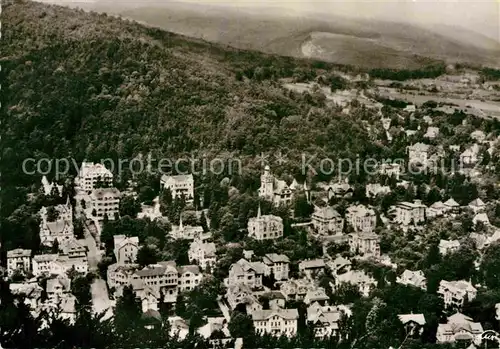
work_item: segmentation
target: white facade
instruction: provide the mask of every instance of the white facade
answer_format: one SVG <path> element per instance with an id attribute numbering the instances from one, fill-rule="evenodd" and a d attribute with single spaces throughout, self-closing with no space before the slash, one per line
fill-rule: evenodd
<path id="1" fill-rule="evenodd" d="M 216 265 L 216 247 L 214 243 L 204 243 L 199 239 L 195 239 L 190 245 L 189 252 L 188 250 L 188 255 L 190 262 L 197 262 L 204 271 L 209 267 L 212 268 Z"/>
<path id="2" fill-rule="evenodd" d="M 124 235 L 114 235 L 114 252 L 116 260 L 118 264 L 124 264 L 135 263 L 137 255 L 139 248 L 139 241 L 138 237 L 127 237 Z"/>
<path id="3" fill-rule="evenodd" d="M 395 217 L 396 222 L 406 226 L 412 224 L 416 224 L 425 221 L 425 216 L 426 206 L 422 204 L 420 200 L 416 200 L 413 203 L 409 202 L 402 202 L 396 205 L 396 219 Z"/>
<path id="4" fill-rule="evenodd" d="M 439 324 L 436 335 L 437 343 L 452 343 L 458 340 L 468 340 L 477 344 L 481 342 L 481 337 L 483 330 L 481 323 L 473 322 L 473 319 L 458 312 L 448 318 L 446 324 Z"/>
<path id="5" fill-rule="evenodd" d="M 260 262 L 249 262 L 244 259 L 240 259 L 237 263 L 233 264 L 229 270 L 228 285 L 231 286 L 241 283 L 248 285 L 251 288 L 262 288 L 262 278 L 264 274 L 266 269 L 264 264 Z"/>
<path id="6" fill-rule="evenodd" d="M 63 185 L 58 185 L 54 182 L 50 183 L 44 174 L 41 181 L 43 190 L 43 191 L 46 196 L 51 195 L 52 191 L 54 187 L 56 188 L 59 194 L 59 197 L 62 197 L 63 193 L 62 194 L 63 189 Z"/>
<path id="7" fill-rule="evenodd" d="M 31 271 L 31 250 L 25 249 L 14 249 L 16 250 L 11 250 L 7 252 L 7 268 L 8 276 L 11 277 L 17 271 L 23 272 L 23 273 Z"/>
<path id="8" fill-rule="evenodd" d="M 56 205 L 54 208 L 57 213 L 57 219 L 54 221 L 48 221 L 48 207 L 42 207 L 39 213 L 41 219 L 39 227 L 40 229 L 40 240 L 42 245 L 51 247 L 56 239 L 60 243 L 66 240 L 74 239 L 73 210 L 68 198 L 66 205 Z"/>
<path id="9" fill-rule="evenodd" d="M 355 232 L 361 232 L 372 233 L 376 226 L 376 214 L 374 210 L 363 205 L 357 205 L 348 207 L 346 213 L 346 222 L 351 226 L 352 226 Z"/>
<path id="10" fill-rule="evenodd" d="M 78 188 L 88 193 L 95 189 L 96 189 L 96 184 L 100 181 L 109 185 L 111 185 L 113 179 L 113 175 L 104 165 L 100 164 L 95 164 L 91 162 L 83 162 L 78 175 L 75 179 L 75 183 Z"/>
<path id="11" fill-rule="evenodd" d="M 259 197 L 263 198 L 271 202 L 276 206 L 283 205 L 287 205 L 291 204 L 293 196 L 293 190 L 287 185 L 285 181 L 281 180 L 277 180 L 272 174 L 269 166 L 265 166 L 264 172 L 261 176 L 261 185 L 259 189 Z"/>
<path id="12" fill-rule="evenodd" d="M 115 188 L 102 188 L 100 189 L 95 189 L 92 193 L 90 197 L 91 201 L 91 211 L 95 210 L 97 220 L 102 221 L 107 214 L 109 220 L 115 220 L 115 215 L 119 214 L 119 207 L 120 199 L 121 195 L 119 190 Z"/>
<path id="13" fill-rule="evenodd" d="M 192 200 L 194 197 L 194 179 L 192 173 L 187 175 L 177 175 L 171 176 L 163 175 L 161 179 L 161 186 L 163 189 L 168 188 L 171 192 L 173 198 L 178 198 L 183 197 L 187 200 Z"/>
<path id="14" fill-rule="evenodd" d="M 338 212 L 331 207 L 321 207 L 315 206 L 315 210 L 312 216 L 312 222 L 313 226 L 319 234 L 324 235 L 341 235 L 343 230 L 344 221 Z"/>
<path id="15" fill-rule="evenodd" d="M 197 265 L 190 265 L 178 267 L 178 271 L 179 291 L 183 292 L 192 290 L 200 284 L 203 277 L 202 273 Z"/>
<path id="16" fill-rule="evenodd" d="M 260 207 L 259 209 L 257 217 L 253 217 L 249 219 L 248 227 L 249 236 L 257 240 L 261 240 L 276 239 L 282 237 L 284 228 L 282 218 L 277 216 L 271 215 L 260 215 Z"/>
<path id="17" fill-rule="evenodd" d="M 456 252 L 460 247 L 460 242 L 457 240 L 442 240 L 441 238 L 439 245 L 439 250 L 440 254 L 444 256 L 445 255 L 449 253 Z"/>
<path id="18" fill-rule="evenodd" d="M 413 145 L 408 147 L 407 150 L 408 150 L 409 162 L 412 163 L 426 164 L 428 159 L 429 147 L 430 149 L 429 145 L 421 143 L 417 143 Z"/>
<path id="19" fill-rule="evenodd" d="M 415 271 L 406 270 L 400 275 L 402 276 L 397 277 L 396 282 L 405 285 L 412 285 L 412 286 L 420 288 L 425 291 L 427 288 L 427 280 L 424 274 L 421 270 Z"/>
<path id="20" fill-rule="evenodd" d="M 297 309 L 278 309 L 274 310 L 263 310 L 252 313 L 252 319 L 254 324 L 255 330 L 258 335 L 269 334 L 278 337 L 284 335 L 288 337 L 294 337 L 297 332 L 297 324 L 299 315 Z"/>
<path id="21" fill-rule="evenodd" d="M 354 253 L 360 254 L 366 256 L 380 257 L 380 240 L 379 236 L 373 233 L 355 233 L 349 235 L 349 243 L 350 251 Z"/>
<path id="22" fill-rule="evenodd" d="M 266 267 L 265 275 L 269 275 L 273 274 L 274 278 L 279 281 L 284 280 L 288 280 L 289 276 L 289 264 L 290 262 L 287 256 L 282 254 L 279 255 L 275 253 L 267 254 L 263 257 L 263 262 Z"/>
<path id="23" fill-rule="evenodd" d="M 473 287 L 471 283 L 464 280 L 456 281 L 451 281 L 441 280 L 437 293 L 443 298 L 444 303 L 446 307 L 461 307 L 467 297 L 469 301 L 473 300 L 477 294 L 477 290 Z"/>

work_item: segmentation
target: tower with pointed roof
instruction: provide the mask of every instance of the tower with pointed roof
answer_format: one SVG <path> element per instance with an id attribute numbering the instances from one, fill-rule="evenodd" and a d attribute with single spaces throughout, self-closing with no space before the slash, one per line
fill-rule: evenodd
<path id="1" fill-rule="evenodd" d="M 274 184 L 274 177 L 271 172 L 270 169 L 269 165 L 265 165 L 264 172 L 261 176 L 261 185 L 259 191 L 259 196 L 271 201 L 273 200 Z"/>

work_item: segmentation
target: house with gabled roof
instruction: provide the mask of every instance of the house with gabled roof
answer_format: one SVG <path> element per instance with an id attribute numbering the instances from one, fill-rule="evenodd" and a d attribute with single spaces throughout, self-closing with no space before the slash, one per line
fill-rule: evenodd
<path id="1" fill-rule="evenodd" d="M 485 211 L 486 205 L 480 198 L 476 198 L 475 200 L 471 201 L 468 205 L 469 208 L 472 209 L 475 214 Z"/>
<path id="2" fill-rule="evenodd" d="M 367 207 L 363 205 L 355 205 L 347 208 L 345 216 L 347 223 L 353 228 L 355 232 L 362 232 L 371 233 L 375 229 L 376 225 L 376 213 L 371 207 Z"/>
<path id="3" fill-rule="evenodd" d="M 321 287 L 316 287 L 318 288 L 308 290 L 304 298 L 304 303 L 308 305 L 316 302 L 323 305 L 327 304 L 329 300 L 329 298 L 325 291 L 325 289 Z"/>
<path id="4" fill-rule="evenodd" d="M 137 255 L 139 248 L 139 241 L 138 237 L 127 237 L 124 235 L 116 235 L 113 237 L 114 243 L 114 253 L 118 264 L 126 264 L 135 263 Z"/>
<path id="5" fill-rule="evenodd" d="M 8 276 L 11 277 L 17 271 L 25 273 L 31 270 L 31 249 L 22 249 L 18 248 L 18 249 L 11 250 L 7 252 L 7 268 Z"/>
<path id="6" fill-rule="evenodd" d="M 227 280 L 227 286 L 232 286 L 241 283 L 247 284 L 252 289 L 262 287 L 262 278 L 265 273 L 266 267 L 262 262 L 249 262 L 242 258 L 237 262 L 232 265 L 229 271 L 229 276 Z"/>
<path id="7" fill-rule="evenodd" d="M 270 253 L 263 256 L 263 263 L 266 267 L 265 271 L 265 275 L 268 276 L 272 274 L 275 279 L 279 281 L 288 280 L 289 276 L 289 267 L 290 261 L 288 257 L 283 254 Z"/>
<path id="8" fill-rule="evenodd" d="M 413 271 L 406 269 L 401 275 L 396 278 L 396 282 L 400 284 L 407 285 L 409 285 L 420 288 L 425 291 L 427 288 L 427 280 L 422 270 Z"/>
<path id="9" fill-rule="evenodd" d="M 216 247 L 214 243 L 203 242 L 201 239 L 197 238 L 191 243 L 189 248 L 188 255 L 190 262 L 197 262 L 203 270 L 207 270 L 207 268 L 213 268 L 215 265 L 217 260 L 216 253 Z"/>
<path id="10" fill-rule="evenodd" d="M 447 211 L 451 212 L 452 213 L 458 213 L 460 206 L 453 198 L 451 198 L 444 202 L 444 204 L 446 207 Z"/>
<path id="11" fill-rule="evenodd" d="M 472 318 L 458 312 L 447 318 L 447 324 L 439 324 L 437 329 L 436 338 L 438 343 L 453 343 L 458 341 L 481 342 L 481 335 L 483 331 L 482 323 L 474 322 Z"/>
<path id="12" fill-rule="evenodd" d="M 439 248 L 440 254 L 444 256 L 445 255 L 449 253 L 456 252 L 460 247 L 460 242 L 457 240 L 445 240 L 441 239 L 439 244 Z"/>
<path id="13" fill-rule="evenodd" d="M 342 310 L 335 306 L 321 305 L 316 302 L 307 307 L 307 323 L 314 328 L 314 334 L 316 338 L 328 338 L 334 336 L 338 333 L 339 327 L 339 322 L 343 314 Z"/>
<path id="14" fill-rule="evenodd" d="M 295 300 L 302 300 L 306 295 L 308 291 L 316 288 L 312 280 L 303 278 L 305 279 L 294 279 L 288 280 L 284 282 L 280 285 L 280 289 L 282 293 L 286 298 L 288 300 L 294 299 Z"/>
<path id="15" fill-rule="evenodd" d="M 191 201 L 194 197 L 194 178 L 192 174 L 185 175 L 163 175 L 160 182 L 162 189 L 169 189 L 171 192 L 173 198 L 179 198 L 184 197 L 187 201 Z"/>
<path id="16" fill-rule="evenodd" d="M 336 210 L 329 206 L 320 207 L 315 205 L 311 220 L 312 224 L 316 231 L 321 235 L 341 235 L 343 230 L 344 221 L 340 214 Z"/>
<path id="17" fill-rule="evenodd" d="M 443 298 L 444 303 L 446 307 L 462 307 L 466 298 L 471 301 L 476 297 L 477 293 L 477 289 L 469 282 L 464 280 L 454 281 L 441 280 L 437 293 Z"/>
<path id="18" fill-rule="evenodd" d="M 325 263 L 324 259 L 320 258 L 316 259 L 312 259 L 301 261 L 299 264 L 299 272 L 303 273 L 306 277 L 310 279 L 314 279 L 322 273 L 324 272 L 325 267 Z"/>
<path id="19" fill-rule="evenodd" d="M 336 276 L 336 287 L 338 287 L 343 283 L 348 283 L 354 285 L 358 287 L 359 291 L 364 297 L 368 297 L 371 291 L 376 287 L 377 283 L 375 279 L 367 274 L 361 270 L 352 270 L 350 271 Z"/>
<path id="20" fill-rule="evenodd" d="M 407 335 L 414 336 L 421 335 L 423 331 L 424 327 L 426 323 L 425 319 L 424 314 L 416 314 L 410 313 L 412 314 L 398 314 L 398 318 L 402 324 L 405 328 Z"/>

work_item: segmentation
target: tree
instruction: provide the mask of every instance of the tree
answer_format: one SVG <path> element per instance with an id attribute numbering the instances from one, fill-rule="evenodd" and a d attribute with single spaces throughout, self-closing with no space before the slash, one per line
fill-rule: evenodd
<path id="1" fill-rule="evenodd" d="M 47 209 L 47 221 L 52 222 L 56 221 L 59 217 L 59 213 L 55 208 L 54 206 L 49 206 Z"/>
<path id="2" fill-rule="evenodd" d="M 119 210 L 121 216 L 129 216 L 133 218 L 136 218 L 141 209 L 141 205 L 140 204 L 133 196 L 129 195 L 123 197 L 120 201 Z"/>
<path id="3" fill-rule="evenodd" d="M 244 342 L 248 338 L 254 336 L 254 327 L 253 322 L 250 316 L 236 311 L 232 315 L 228 327 L 230 333 L 233 338 L 243 338 Z"/>
<path id="4" fill-rule="evenodd" d="M 58 238 L 56 238 L 53 243 L 51 252 L 54 254 L 60 253 L 59 252 L 59 243 L 57 239 Z"/>
<path id="5" fill-rule="evenodd" d="M 157 250 L 149 246 L 142 246 L 138 251 L 136 259 L 136 263 L 141 267 L 143 267 L 152 264 L 156 264 L 158 260 L 158 255 Z"/>
<path id="6" fill-rule="evenodd" d="M 480 272 L 485 286 L 492 289 L 498 289 L 500 286 L 500 243 L 493 243 L 486 249 L 480 268 Z"/>
<path id="7" fill-rule="evenodd" d="M 118 300 L 115 307 L 114 324 L 117 335 L 120 343 L 127 343 L 130 347 L 135 346 L 131 343 L 137 343 L 137 339 L 140 331 L 144 329 L 140 327 L 141 321 L 142 310 L 138 300 L 131 286 L 125 286 L 122 295 Z"/>
<path id="8" fill-rule="evenodd" d="M 294 215 L 295 217 L 304 218 L 310 217 L 310 216 L 314 210 L 313 206 L 309 203 L 305 195 L 300 195 L 296 197 L 294 204 Z"/>

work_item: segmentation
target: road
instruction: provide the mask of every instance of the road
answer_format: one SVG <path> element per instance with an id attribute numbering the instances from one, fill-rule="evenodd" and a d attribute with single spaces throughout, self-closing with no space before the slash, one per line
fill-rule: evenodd
<path id="1" fill-rule="evenodd" d="M 91 290 L 93 305 L 93 311 L 96 313 L 106 312 L 104 319 L 106 319 L 112 316 L 112 310 L 113 302 L 110 300 L 106 283 L 100 276 L 98 270 L 98 264 L 101 259 L 101 254 L 91 233 L 92 227 L 85 225 L 84 230 L 85 240 L 88 250 L 88 255 L 89 271 L 94 272 L 97 276 L 94 280 L 91 286 Z"/>

